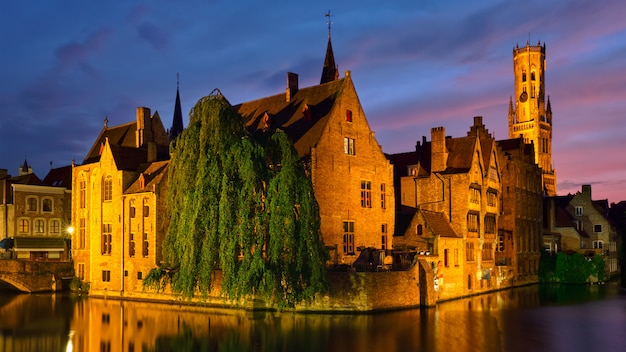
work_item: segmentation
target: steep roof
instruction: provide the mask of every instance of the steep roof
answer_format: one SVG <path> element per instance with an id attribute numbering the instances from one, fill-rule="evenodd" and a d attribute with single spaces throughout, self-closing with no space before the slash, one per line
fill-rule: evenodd
<path id="1" fill-rule="evenodd" d="M 447 174 L 462 173 L 466 173 L 471 169 L 474 151 L 474 147 L 476 139 L 473 137 L 468 137 L 450 138 L 446 139 L 446 146 L 448 151 L 447 169 L 443 172 Z"/>
<path id="2" fill-rule="evenodd" d="M 182 110 L 180 100 L 179 90 L 177 88 L 176 96 L 174 112 L 173 118 L 172 125 L 168 132 L 169 139 L 171 140 L 175 139 L 178 135 L 182 133 L 183 129 L 184 129 L 183 122 Z"/>
<path id="3" fill-rule="evenodd" d="M 330 35 L 329 33 L 326 53 L 322 73 L 320 83 L 321 84 L 327 83 L 338 79 L 338 69 L 334 57 Z"/>
<path id="4" fill-rule="evenodd" d="M 47 186 L 62 187 L 67 189 L 71 189 L 72 183 L 72 169 L 71 165 L 51 169 L 45 177 L 42 183 Z"/>
<path id="5" fill-rule="evenodd" d="M 327 83 L 300 89 L 287 100 L 285 94 L 279 94 L 233 106 L 233 109 L 243 117 L 247 127 L 252 132 L 266 128 L 265 116 L 267 115 L 268 122 L 271 128 L 279 128 L 286 132 L 294 144 L 300 158 L 310 155 L 311 148 L 317 144 L 329 118 L 332 108 L 345 86 L 351 80 L 347 77 Z"/>
<path id="6" fill-rule="evenodd" d="M 127 194 L 138 193 L 147 190 L 151 190 L 154 185 L 159 185 L 166 178 L 169 161 L 159 161 L 150 163 L 142 164 L 138 169 L 138 176 L 124 193 Z"/>
<path id="7" fill-rule="evenodd" d="M 84 160 L 83 164 L 99 161 L 101 152 L 107 138 L 108 138 L 110 144 L 128 147 L 136 147 L 136 136 L 137 126 L 135 121 L 131 122 L 109 128 L 106 124 L 101 131 Z"/>

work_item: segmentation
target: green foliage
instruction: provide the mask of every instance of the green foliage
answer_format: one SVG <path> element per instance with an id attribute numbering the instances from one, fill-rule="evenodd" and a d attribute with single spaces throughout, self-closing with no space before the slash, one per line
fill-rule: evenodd
<path id="1" fill-rule="evenodd" d="M 605 263 L 603 258 L 599 255 L 589 256 L 585 256 L 579 253 L 568 254 L 561 252 L 555 255 L 542 255 L 539 275 L 540 281 L 545 282 L 576 283 L 583 283 L 602 282 L 604 279 Z"/>
<path id="2" fill-rule="evenodd" d="M 69 285 L 70 291 L 74 292 L 83 293 L 88 293 L 90 287 L 89 283 L 83 281 L 76 277 L 73 277 Z"/>
<path id="3" fill-rule="evenodd" d="M 319 231 L 319 209 L 313 193 L 312 185 L 292 144 L 282 131 L 271 131 L 249 134 L 241 117 L 232 108 L 226 99 L 219 93 L 201 99 L 191 111 L 189 127 L 178 137 L 169 166 L 169 188 L 167 198 L 170 220 L 170 226 L 164 242 L 164 257 L 169 269 L 153 268 L 144 281 L 145 286 L 160 289 L 171 283 L 172 290 L 188 298 L 198 293 L 207 294 L 213 286 L 213 273 L 219 269 L 223 272 L 222 291 L 228 298 L 236 300 L 253 296 L 265 298 L 279 306 L 292 305 L 326 288 L 325 261 L 327 257 Z"/>

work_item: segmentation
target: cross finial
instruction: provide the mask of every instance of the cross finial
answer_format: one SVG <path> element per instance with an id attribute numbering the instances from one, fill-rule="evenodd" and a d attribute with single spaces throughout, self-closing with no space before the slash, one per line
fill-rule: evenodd
<path id="1" fill-rule="evenodd" d="M 329 9 L 325 16 L 328 17 L 327 23 L 328 25 L 328 36 L 330 39 L 331 33 L 331 23 L 332 25 L 331 17 L 331 13 Z"/>

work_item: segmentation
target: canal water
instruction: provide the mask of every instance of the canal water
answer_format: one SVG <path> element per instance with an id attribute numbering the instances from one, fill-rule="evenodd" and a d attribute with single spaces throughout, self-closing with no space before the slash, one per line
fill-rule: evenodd
<path id="1" fill-rule="evenodd" d="M 601 285 L 556 285 L 552 286 L 534 285 L 441 303 L 436 308 L 407 310 L 372 314 L 301 314 L 210 309 L 182 305 L 81 298 L 70 295 L 38 294 L 0 294 L 0 351 L 206 351 L 343 351 L 567 351 L 626 351 L 626 294 L 620 291 L 618 282 Z"/>

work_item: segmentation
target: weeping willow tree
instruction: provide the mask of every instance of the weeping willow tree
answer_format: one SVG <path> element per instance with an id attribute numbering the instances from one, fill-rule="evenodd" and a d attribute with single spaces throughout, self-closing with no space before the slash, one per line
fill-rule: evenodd
<path id="1" fill-rule="evenodd" d="M 160 290 L 170 285 L 172 290 L 190 298 L 199 292 L 206 295 L 213 286 L 213 273 L 221 269 L 223 277 L 221 292 L 229 298 L 236 300 L 252 296 L 261 297 L 279 306 L 292 306 L 326 288 L 325 262 L 327 257 L 319 231 L 319 209 L 313 193 L 312 185 L 292 144 L 281 130 L 248 134 L 242 119 L 219 91 L 199 101 L 191 111 L 189 126 L 177 139 L 169 167 L 169 187 L 167 196 L 170 224 L 164 243 L 164 262 L 168 264 L 151 270 L 143 284 Z"/>

